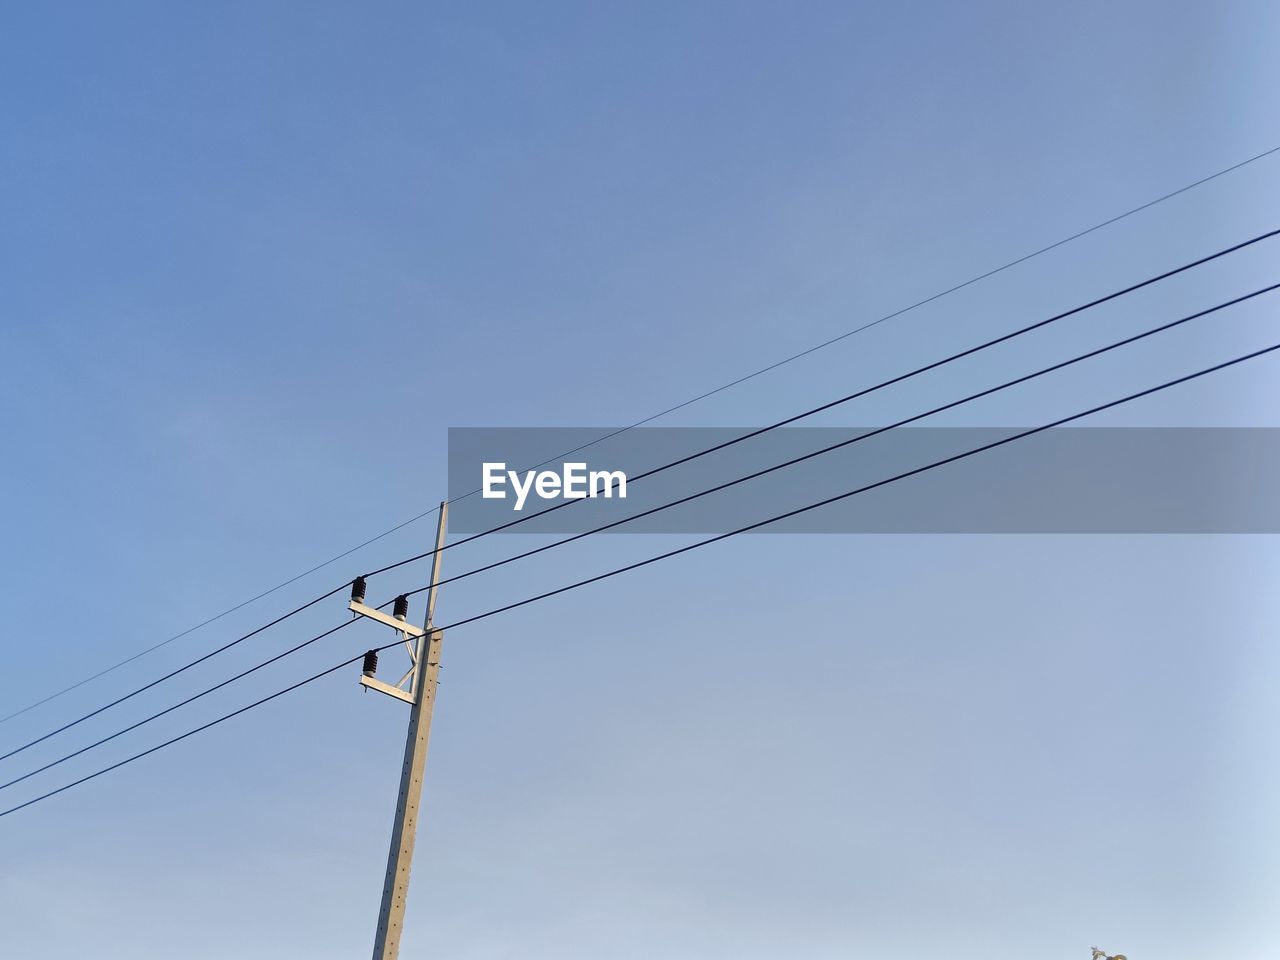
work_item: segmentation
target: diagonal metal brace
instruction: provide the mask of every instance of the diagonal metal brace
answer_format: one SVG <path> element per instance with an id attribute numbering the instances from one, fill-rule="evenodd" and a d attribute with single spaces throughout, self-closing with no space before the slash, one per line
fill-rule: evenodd
<path id="1" fill-rule="evenodd" d="M 360 683 L 368 689 L 372 689 L 413 705 L 418 685 L 419 661 L 418 649 L 429 632 L 354 599 L 347 604 L 352 612 L 393 628 L 402 638 L 409 655 L 411 665 L 398 684 L 392 685 L 368 676 L 361 676 Z"/>

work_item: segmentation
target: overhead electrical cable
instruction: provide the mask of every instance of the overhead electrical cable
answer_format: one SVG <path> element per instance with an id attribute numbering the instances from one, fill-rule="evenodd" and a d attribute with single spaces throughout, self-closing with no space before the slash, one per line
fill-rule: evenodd
<path id="1" fill-rule="evenodd" d="M 1251 156 L 1069 235 L 838 335 L 603 435 L 533 466 L 536 469 L 659 419 L 849 338 L 866 330 L 929 304 L 1155 206 L 1279 152 L 1279 145 Z M 168 638 L 99 670 L 0 718 L 2 724 L 85 685 L 274 593 L 436 512 L 437 508 L 431 508 L 317 564 Z M 450 502 L 473 497 L 482 488 L 476 488 Z"/>
<path id="2" fill-rule="evenodd" d="M 631 484 L 733 446 L 942 367 L 1122 297 L 1279 235 L 1280 229 L 1274 229 L 1149 278 L 950 355 L 775 422 L 629 477 L 626 481 Z M 541 511 L 526 514 L 507 522 L 448 543 L 440 548 L 441 552 L 514 527 L 583 501 L 574 499 L 561 501 Z M 363 575 L 368 578 L 432 556 L 439 551 L 432 549 L 378 568 Z"/>
<path id="3" fill-rule="evenodd" d="M 947 465 L 1154 394 L 1279 350 L 1280 342 L 1085 410 L 857 488 L 649 558 L 436 628 L 445 631 L 469 624 L 638 569 L 691 551 L 852 497 L 925 472 Z M 333 673 L 362 659 L 365 654 L 360 654 L 155 746 L 1 812 L 0 818 L 31 806 L 172 745 Z M 380 651 L 400 646 L 401 640 L 374 649 Z"/>
<path id="4" fill-rule="evenodd" d="M 0 718 L 2 724 L 56 699 L 174 642 L 288 586 L 362 549 L 419 520 L 436 513 L 439 508 L 434 507 L 324 561 L 266 590 L 163 640 L 109 665 Z M 307 607 L 308 603 L 282 618 L 267 625 L 272 626 Z M 323 599 L 344 588 L 344 584 L 313 602 Z"/>
<path id="5" fill-rule="evenodd" d="M 1154 276 L 924 365 L 762 427 L 640 473 L 628 479 L 631 484 L 831 409 L 967 357 L 1204 265 L 1280 234 L 1279 228 L 1258 235 Z M 40 743 L 148 690 L 345 589 L 350 581 L 346 581 L 323 594 L 305 603 L 286 614 L 106 704 L 1 755 L 0 762 Z M 564 500 L 543 510 L 523 515 L 508 522 L 446 544 L 440 550 L 447 550 L 516 526 L 579 502 L 575 500 Z M 368 578 L 434 555 L 437 551 L 433 549 L 381 567 L 364 575 Z"/>
<path id="6" fill-rule="evenodd" d="M 443 579 L 408 592 L 404 596 L 413 596 L 430 589 L 465 579 L 661 512 L 793 466 L 988 396 L 1147 338 L 1270 292 L 1280 289 L 1280 284 L 1274 284 L 1180 318 L 1066 360 L 886 425 L 879 427 L 827 446 L 645 510 Z"/>
<path id="7" fill-rule="evenodd" d="M 683 401 L 601 436 L 533 466 L 536 469 L 673 413 L 847 339 L 855 335 L 943 298 L 1128 218 L 1280 151 L 1280 146 L 1275 146 L 1155 198 L 1032 251 L 868 322 Z M 450 502 L 467 498 L 481 492 L 481 488 L 476 488 Z"/>
<path id="8" fill-rule="evenodd" d="M 4 816 L 61 793 L 195 735 L 232 718 L 280 697 L 314 681 L 331 674 L 362 659 L 361 654 L 275 692 L 236 710 L 116 763 L 101 769 L 43 795 L 1 812 L 0 816 Z"/>
<path id="9" fill-rule="evenodd" d="M 149 723 L 221 689 L 319 641 L 358 621 L 352 619 L 343 622 L 233 676 L 201 691 L 171 706 L 150 715 L 98 740 L 0 785 L 0 790 L 13 786 L 54 767 L 112 741 Z"/>
<path id="10" fill-rule="evenodd" d="M 591 584 L 602 581 L 783 520 L 788 519 L 919 474 L 935 469 L 1153 394 L 1270 353 L 1280 348 L 1280 343 L 1267 347 L 1129 395 L 936 461 L 778 515 L 588 578 L 436 628 L 441 631 L 454 629 Z M 374 649 L 380 652 L 397 644 L 389 644 Z"/>
<path id="11" fill-rule="evenodd" d="M 881 427 L 854 436 L 811 452 L 597 527 L 463 573 L 438 581 L 434 586 L 442 586 L 526 558 L 790 467 L 876 436 L 997 393 L 1167 331 L 1280 288 L 1277 283 L 1160 325 L 1030 373 Z M 148 716 L 96 741 L 1 784 L 0 790 L 6 789 L 118 738 L 274 663 L 332 634 L 356 621 L 348 620 L 181 701 Z M 400 595 L 406 597 L 431 589 L 429 585 Z M 394 602 L 394 598 L 381 606 L 385 607 Z"/>
<path id="12" fill-rule="evenodd" d="M 344 583 L 336 588 L 311 600 L 283 615 L 213 650 L 126 694 L 20 746 L 0 756 L 0 761 L 7 759 L 80 724 L 194 667 L 310 607 L 345 589 L 349 585 Z"/>

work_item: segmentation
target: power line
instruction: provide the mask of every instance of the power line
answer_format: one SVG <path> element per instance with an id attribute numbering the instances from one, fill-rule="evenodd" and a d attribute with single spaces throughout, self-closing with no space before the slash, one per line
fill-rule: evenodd
<path id="1" fill-rule="evenodd" d="M 105 744 L 252 674 L 312 644 L 333 634 L 358 621 L 351 619 L 308 639 L 213 686 L 205 689 L 172 706 L 168 707 L 94 742 L 0 785 L 0 791 L 17 784 Z"/>
<path id="2" fill-rule="evenodd" d="M 439 587 L 555 548 L 790 467 L 898 428 L 994 394 L 1175 328 L 1191 321 L 1239 304 L 1280 288 L 1278 283 L 1207 308 L 989 388 L 794 458 L 577 534 L 439 581 L 432 585 Z M 180 702 L 164 709 L 83 747 L 0 785 L 1 791 L 116 739 L 282 659 L 355 622 L 348 620 L 339 625 L 300 643 Z M 402 595 L 411 596 L 430 588 L 430 585 Z"/>
<path id="3" fill-rule="evenodd" d="M 691 551 L 852 497 L 1031 436 L 1200 378 L 1280 349 L 1280 342 L 1088 409 L 843 493 L 595 576 L 460 620 L 437 629 L 448 630 L 469 624 L 680 555 Z M 351 658 L 187 732 L 70 783 L 0 812 L 0 817 L 6 816 L 119 768 L 268 702 L 361 660 L 363 654 Z M 374 649 L 380 651 L 401 645 L 401 640 Z"/>
<path id="4" fill-rule="evenodd" d="M 404 596 L 412 596 L 436 586 L 443 586 L 567 544 L 687 503 L 812 459 L 982 398 L 1117 349 L 1279 289 L 1280 284 L 1273 284 L 1241 296 L 1180 318 L 995 386 L 808 453 L 677 499 L 512 556 L 507 557 L 408 592 Z"/>
<path id="5" fill-rule="evenodd" d="M 436 512 L 439 508 L 435 507 L 386 530 L 369 539 L 334 556 L 264 591 L 159 642 L 60 689 L 0 718 L 2 724 L 79 688 L 176 641 L 288 586 L 374 543 L 407 526 Z M 343 588 L 338 586 L 333 593 Z"/>
<path id="6" fill-rule="evenodd" d="M 5 816 L 82 784 L 183 740 L 254 708 L 262 705 L 314 681 L 333 673 L 360 660 L 363 655 L 358 655 L 276 692 L 171 739 L 33 799 L 1 812 L 0 816 Z"/>
<path id="7" fill-rule="evenodd" d="M 1280 234 L 1280 228 L 1256 236 L 1049 317 L 1032 323 L 953 354 L 765 426 L 643 472 L 629 478 L 633 483 L 772 431 L 939 368 L 1008 341 L 1226 256 Z M 2 761 L 81 723 L 195 666 L 346 588 L 349 582 L 345 582 L 265 625 L 242 636 L 107 704 L 77 718 L 0 756 Z M 542 511 L 528 514 L 445 545 L 441 550 L 453 548 L 540 517 L 578 502 L 573 500 L 564 500 Z M 434 549 L 379 568 L 364 575 L 370 577 L 434 555 Z"/>
<path id="8" fill-rule="evenodd" d="M 873 437 L 1002 391 L 1161 333 L 1280 288 L 1278 283 L 1207 308 L 1022 376 L 808 453 L 649 509 L 459 574 L 404 594 L 409 596 L 467 578 L 701 498 L 815 458 Z M 1 791 L 116 739 L 282 659 L 355 622 L 348 620 L 234 676 L 94 742 L 0 785 Z"/>
<path id="9" fill-rule="evenodd" d="M 533 470 L 664 417 L 895 318 L 929 304 L 1180 195 L 1279 152 L 1277 145 L 1067 236 L 820 343 L 657 412 L 534 465 Z M 85 685 L 274 593 L 436 512 L 433 507 L 266 590 L 180 632 L 0 718 L 2 724 Z M 482 489 L 477 488 L 449 502 L 455 502 L 473 496 Z"/>
<path id="10" fill-rule="evenodd" d="M 887 314 L 717 387 L 611 432 L 535 465 L 533 470 L 661 418 L 851 337 L 866 330 L 915 310 L 1132 216 L 1280 151 L 1278 145 L 1086 228 Z M 477 488 L 451 502 L 471 497 L 483 488 Z"/>
<path id="11" fill-rule="evenodd" d="M 630 484 L 743 442 L 936 369 L 1072 316 L 1203 265 L 1280 234 L 1280 229 L 1274 229 L 1121 289 L 953 354 L 773 423 L 627 478 Z M 510 521 L 446 544 L 441 550 L 447 550 L 513 527 L 581 502 L 581 500 L 564 500 L 536 513 L 525 514 Z M 436 551 L 431 550 L 392 563 L 365 574 L 369 577 L 433 556 Z"/>
<path id="12" fill-rule="evenodd" d="M 658 562 L 846 499 L 1048 430 L 1190 381 L 1280 349 L 1279 343 L 1127 396 L 943 459 L 855 489 L 683 547 L 589 578 L 436 628 L 443 631 L 469 624 Z M 382 651 L 396 644 L 389 644 L 375 649 Z"/>
<path id="13" fill-rule="evenodd" d="M 259 627 L 160 677 L 118 698 L 12 750 L 0 756 L 0 761 L 7 759 L 55 736 L 176 676 L 195 666 L 289 618 L 343 590 L 348 584 L 343 584 L 330 591 L 309 601 L 268 623 Z"/>

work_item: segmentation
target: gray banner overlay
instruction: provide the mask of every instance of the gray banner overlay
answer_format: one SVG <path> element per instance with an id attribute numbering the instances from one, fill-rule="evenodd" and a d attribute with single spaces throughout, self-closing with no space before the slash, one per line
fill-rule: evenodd
<path id="1" fill-rule="evenodd" d="M 1052 429 L 758 529 L 765 533 L 1280 533 L 1280 428 L 1069 428 Z M 512 528 L 511 533 L 573 534 L 613 522 L 868 432 L 870 428 L 783 428 L 642 479 L 645 471 L 751 432 L 751 428 L 639 428 L 565 456 L 555 455 L 591 443 L 611 430 L 598 428 L 453 428 L 449 432 L 450 531 L 459 535 L 484 531 L 565 502 L 561 494 L 542 499 L 532 485 L 520 511 L 511 479 L 492 488 L 506 493 L 505 499 L 465 496 L 483 485 L 483 463 L 503 463 L 527 484 L 526 471 L 555 456 L 538 470 L 555 474 L 542 482 L 544 492 L 552 490 L 568 464 L 584 464 L 580 489 L 587 489 L 586 471 L 624 471 L 627 477 L 626 497 L 576 499 L 567 506 Z M 720 534 L 1023 432 L 1025 428 L 902 428 L 875 435 L 804 462 L 613 528 L 608 532 Z"/>

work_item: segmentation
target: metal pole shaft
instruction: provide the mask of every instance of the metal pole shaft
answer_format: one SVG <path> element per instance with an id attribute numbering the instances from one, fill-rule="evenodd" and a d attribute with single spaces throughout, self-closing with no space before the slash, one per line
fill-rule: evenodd
<path id="1" fill-rule="evenodd" d="M 372 960 L 394 960 L 398 957 L 418 823 L 422 785 L 439 670 L 443 632 L 432 629 L 441 559 L 446 530 L 448 501 L 441 503 L 438 516 L 436 551 L 433 557 L 424 628 L 426 632 L 416 643 L 416 671 L 401 779 Z"/>

